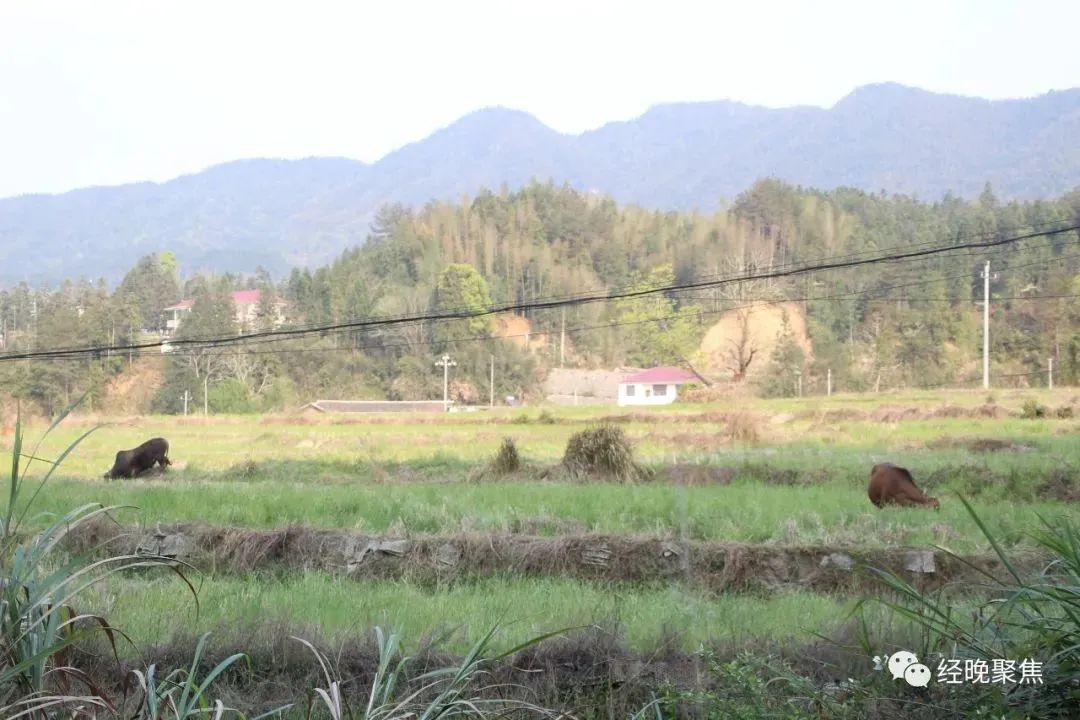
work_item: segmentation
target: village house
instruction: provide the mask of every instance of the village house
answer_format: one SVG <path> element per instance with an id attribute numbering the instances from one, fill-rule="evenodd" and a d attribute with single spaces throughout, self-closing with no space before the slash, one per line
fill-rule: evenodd
<path id="1" fill-rule="evenodd" d="M 665 405 L 675 401 L 678 389 L 681 385 L 701 381 L 695 374 L 677 367 L 655 367 L 623 378 L 618 387 L 618 406 L 627 406 Z"/>
<path id="2" fill-rule="evenodd" d="M 236 311 L 235 319 L 242 332 L 249 330 L 253 325 L 256 319 L 261 299 L 261 291 L 257 289 L 248 289 L 232 292 L 232 298 Z M 176 304 L 162 309 L 166 316 L 165 336 L 173 336 L 178 329 L 183 319 L 191 310 L 194 304 L 194 299 L 185 299 Z M 274 300 L 272 304 L 274 315 L 273 326 L 277 327 L 284 323 L 284 309 L 286 305 L 285 301 L 279 298 Z"/>

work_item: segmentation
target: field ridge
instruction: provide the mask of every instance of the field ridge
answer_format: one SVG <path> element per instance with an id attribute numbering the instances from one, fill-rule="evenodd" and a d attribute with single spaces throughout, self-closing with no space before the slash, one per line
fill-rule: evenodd
<path id="1" fill-rule="evenodd" d="M 765 544 L 684 540 L 672 537 L 625 534 L 584 533 L 548 537 L 519 534 L 380 535 L 294 526 L 270 530 L 212 526 L 198 523 L 158 524 L 152 529 L 101 522 L 80 527 L 67 540 L 70 550 L 164 555 L 204 571 L 238 573 L 256 570 L 289 571 L 321 570 L 356 581 L 395 580 L 436 584 L 506 575 L 529 577 L 568 577 L 586 581 L 643 585 L 680 582 L 711 592 L 744 592 L 800 589 L 845 594 L 863 591 L 877 582 L 867 571 L 872 568 L 891 571 L 917 587 L 930 590 L 948 583 L 985 581 L 984 572 L 996 576 L 1005 570 L 998 557 L 988 553 L 957 555 L 925 547 L 855 548 L 846 546 Z M 1013 553 L 1012 561 L 1026 570 L 1038 571 L 1046 560 L 1042 554 L 1027 550 Z"/>

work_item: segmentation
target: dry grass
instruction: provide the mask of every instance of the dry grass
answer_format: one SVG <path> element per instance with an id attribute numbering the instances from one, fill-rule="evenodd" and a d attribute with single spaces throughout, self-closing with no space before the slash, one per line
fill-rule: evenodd
<path id="1" fill-rule="evenodd" d="M 154 396 L 163 384 L 165 375 L 165 356 L 148 356 L 139 358 L 123 373 L 114 377 L 107 383 L 101 405 L 115 412 L 126 414 L 145 414 L 151 411 Z"/>
<path id="2" fill-rule="evenodd" d="M 1055 469 L 1051 474 L 1038 488 L 1037 495 L 1042 498 L 1058 500 L 1070 503 L 1080 501 L 1080 473 L 1074 469 L 1064 468 Z"/>
<path id="3" fill-rule="evenodd" d="M 202 570 L 243 574 L 252 571 L 322 571 L 361 582 L 406 581 L 432 587 L 493 577 L 562 578 L 640 586 L 668 585 L 674 580 L 707 592 L 750 592 L 802 589 L 833 593 L 849 593 L 868 588 L 873 581 L 856 571 L 824 561 L 838 552 L 849 558 L 854 566 L 870 565 L 893 570 L 921 588 L 932 588 L 978 576 L 973 566 L 997 573 L 1003 568 L 992 556 L 972 554 L 962 561 L 940 552 L 935 553 L 936 572 L 928 574 L 906 572 L 909 547 L 859 549 L 846 545 L 808 546 L 770 543 L 760 544 L 681 540 L 673 537 L 589 533 L 544 537 L 522 534 L 403 535 L 375 536 L 344 531 L 326 531 L 297 527 L 276 531 L 219 528 L 196 524 L 162 526 L 161 530 L 143 531 L 101 523 L 79 529 L 66 540 L 68 549 L 89 553 L 107 539 L 113 552 L 157 551 L 170 556 L 169 548 L 181 550 L 174 557 Z M 1028 551 L 1016 552 L 1017 562 L 1037 568 L 1044 556 Z"/>
<path id="4" fill-rule="evenodd" d="M 994 419 L 1002 419 L 1015 416 L 1016 413 L 1000 405 L 988 403 L 974 406 L 944 405 L 936 407 L 927 407 L 896 405 L 883 405 L 867 410 L 855 408 L 834 408 L 803 411 L 795 415 L 796 419 L 806 419 L 821 423 L 845 421 L 864 421 L 894 423 L 917 420 L 927 420 L 947 418 Z"/>
<path id="5" fill-rule="evenodd" d="M 631 445 L 622 429 L 611 425 L 606 424 L 576 433 L 568 440 L 562 463 L 565 468 L 573 475 L 581 475 L 614 480 L 621 482 L 631 482 L 646 477 L 646 471 L 634 461 Z"/>
<path id="6" fill-rule="evenodd" d="M 686 463 L 677 463 L 665 467 L 656 474 L 654 480 L 687 486 L 710 485 L 728 485 L 736 478 L 739 472 L 739 468 Z"/>
<path id="7" fill-rule="evenodd" d="M 512 437 L 505 437 L 497 454 L 490 465 L 492 472 L 500 476 L 510 475 L 519 471 L 523 465 L 515 443 Z"/>
<path id="8" fill-rule="evenodd" d="M 1030 445 L 1016 443 L 1008 440 L 993 438 L 940 438 L 926 443 L 924 447 L 933 448 L 961 448 L 976 453 L 1005 451 L 1014 452 L 1027 452 L 1035 449 Z"/>
<path id="9" fill-rule="evenodd" d="M 725 419 L 725 435 L 730 441 L 748 443 L 759 443 L 762 439 L 764 434 L 765 420 L 759 415 L 747 412 L 731 412 Z"/>
<path id="10" fill-rule="evenodd" d="M 754 397 L 753 388 L 747 384 L 737 384 L 722 382 L 708 387 L 702 386 L 690 387 L 682 391 L 679 397 L 680 402 L 687 403 L 709 403 L 730 402 L 737 399 L 748 399 Z"/>

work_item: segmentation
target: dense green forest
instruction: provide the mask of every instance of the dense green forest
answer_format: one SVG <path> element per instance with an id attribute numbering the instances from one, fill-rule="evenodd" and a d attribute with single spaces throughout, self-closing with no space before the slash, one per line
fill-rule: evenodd
<path id="1" fill-rule="evenodd" d="M 643 366 L 696 360 L 701 337 L 726 312 L 739 313 L 755 303 L 787 301 L 804 315 L 813 353 L 797 348 L 787 324 L 773 355 L 751 359 L 764 372 L 753 385 L 764 394 L 791 394 L 793 385 L 776 379 L 802 372 L 805 392 L 820 392 L 828 369 L 837 388 L 861 390 L 977 384 L 981 376 L 983 262 L 992 262 L 992 372 L 997 386 L 1044 382 L 1046 361 L 1055 358 L 1058 383 L 1077 383 L 1080 372 L 1080 234 L 1068 232 L 977 252 L 967 250 L 910 260 L 522 313 L 530 323 L 529 346 L 503 338 L 505 315 L 404 323 L 212 348 L 182 346 L 164 356 L 164 378 L 152 404 L 155 411 L 182 412 L 185 389 L 201 404 L 204 386 L 212 411 L 252 411 L 295 406 L 320 397 L 427 399 L 442 397 L 442 373 L 433 363 L 445 351 L 456 359 L 451 392 L 460 402 L 486 401 L 489 373 L 494 362 L 497 398 L 510 393 L 536 401 L 544 370 L 560 365 L 560 333 L 565 327 L 567 367 Z M 293 271 L 288 277 L 195 275 L 180 283 L 182 260 L 167 252 L 141 258 L 113 292 L 101 281 L 37 291 L 23 285 L 0 292 L 5 352 L 64 347 L 120 345 L 164 326 L 161 309 L 185 296 L 196 300 L 178 338 L 236 335 L 230 290 L 254 287 L 287 300 L 287 327 L 323 325 L 363 318 L 417 316 L 541 301 L 621 289 L 735 277 L 841 257 L 868 257 L 890 250 L 994 238 L 1080 222 L 1080 189 L 1053 201 L 1000 203 L 989 186 L 974 202 L 948 196 L 936 204 L 843 188 L 826 193 L 763 179 L 717 213 L 658 212 L 618 205 L 609 198 L 547 183 L 418 208 L 383 206 L 366 239 L 323 268 Z M 50 411 L 85 389 L 103 412 L 106 383 L 139 355 L 105 351 L 96 356 L 0 363 L 0 379 L 11 394 Z M 739 370 L 737 338 L 731 342 L 732 366 L 713 373 L 714 379 L 729 383 Z M 270 306 L 261 308 L 254 329 L 270 327 Z"/>

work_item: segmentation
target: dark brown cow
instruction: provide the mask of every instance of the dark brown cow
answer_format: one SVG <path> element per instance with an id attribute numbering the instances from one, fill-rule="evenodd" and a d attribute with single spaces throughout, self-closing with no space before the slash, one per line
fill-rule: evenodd
<path id="1" fill-rule="evenodd" d="M 888 463 L 882 463 L 874 466 L 871 471 L 868 493 L 871 502 L 880 509 L 889 503 L 905 507 L 918 506 L 933 507 L 936 511 L 941 506 L 938 500 L 928 496 L 915 485 L 912 475 L 907 469 Z"/>
<path id="2" fill-rule="evenodd" d="M 163 470 L 171 463 L 167 456 L 169 448 L 167 440 L 163 438 L 154 438 L 131 450 L 124 450 L 117 452 L 113 467 L 103 476 L 107 478 L 136 477 L 152 468 L 157 463 Z"/>

